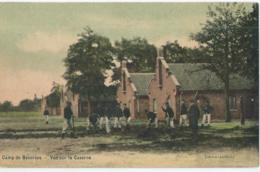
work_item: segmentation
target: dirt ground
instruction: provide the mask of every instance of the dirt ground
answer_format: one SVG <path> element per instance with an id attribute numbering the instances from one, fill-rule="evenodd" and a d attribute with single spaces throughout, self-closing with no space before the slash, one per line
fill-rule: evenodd
<path id="1" fill-rule="evenodd" d="M 133 122 L 129 129 L 125 129 L 122 131 L 118 129 L 112 129 L 112 133 L 107 135 L 104 130 L 94 130 L 86 131 L 85 120 L 79 119 L 76 123 L 75 131 L 77 138 L 71 138 L 67 136 L 63 140 L 61 137 L 61 128 L 64 120 L 52 117 L 50 124 L 46 125 L 41 117 L 36 117 L 32 116 L 26 117 L 26 123 L 24 123 L 24 117 L 14 117 L 6 115 L 1 117 L 0 124 L 0 166 L 3 167 L 162 167 L 255 167 L 259 165 L 259 128 L 258 121 L 247 121 L 245 126 L 240 126 L 238 120 L 231 123 L 219 122 L 215 122 L 209 127 L 199 128 L 198 143 L 194 144 L 191 139 L 191 130 L 186 127 L 182 128 L 170 129 L 162 123 L 158 129 L 148 128 L 144 124 L 139 121 Z"/>
<path id="2" fill-rule="evenodd" d="M 115 150 L 96 151 L 95 147 L 100 144 L 108 144 L 113 142 L 113 139 L 109 137 L 84 137 L 75 139 L 71 138 L 67 138 L 63 139 L 59 138 L 22 139 L 2 139 L 0 148 L 1 158 L 0 163 L 1 167 L 254 167 L 259 165 L 258 152 L 257 148 L 252 148 L 248 147 L 240 149 L 230 148 L 203 148 L 194 146 L 192 150 L 180 152 L 181 151 L 174 151 L 170 150 L 161 152 L 157 151 Z"/>

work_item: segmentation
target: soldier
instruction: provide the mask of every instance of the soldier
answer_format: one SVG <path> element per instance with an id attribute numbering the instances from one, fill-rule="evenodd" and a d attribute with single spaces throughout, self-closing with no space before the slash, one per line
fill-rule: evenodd
<path id="1" fill-rule="evenodd" d="M 111 131 L 110 124 L 110 120 L 112 116 L 113 113 L 112 106 L 110 105 L 106 106 L 105 105 L 104 112 L 105 126 L 106 133 L 110 133 Z"/>
<path id="2" fill-rule="evenodd" d="M 131 116 L 130 111 L 126 104 L 124 104 L 124 106 L 123 113 L 126 119 L 126 126 L 129 127 L 129 124 L 131 120 Z"/>
<path id="3" fill-rule="evenodd" d="M 67 102 L 66 107 L 64 109 L 64 119 L 65 119 L 63 128 L 62 133 L 62 138 L 64 138 L 65 134 L 67 131 L 71 131 L 71 135 L 74 136 L 74 131 L 72 130 L 74 130 L 72 126 L 72 122 L 73 114 L 71 107 L 71 103 L 69 102 Z"/>
<path id="4" fill-rule="evenodd" d="M 210 101 L 207 101 L 205 106 L 204 106 L 202 110 L 203 112 L 202 126 L 204 126 L 207 120 L 207 125 L 210 126 L 211 120 L 211 116 L 213 108 L 212 107 L 209 102 Z"/>
<path id="5" fill-rule="evenodd" d="M 95 108 L 93 112 L 93 113 L 90 114 L 88 118 L 87 116 L 87 130 L 89 130 L 91 124 L 94 128 L 95 130 L 97 128 L 97 124 L 99 117 L 99 115 L 97 111 L 97 108 Z"/>
<path id="6" fill-rule="evenodd" d="M 190 126 L 192 130 L 192 142 L 197 142 L 197 138 L 198 126 L 198 120 L 200 115 L 200 111 L 198 105 L 197 106 L 197 101 L 194 101 L 192 98 L 191 102 L 188 112 L 189 117 L 190 121 Z"/>
<path id="7" fill-rule="evenodd" d="M 158 128 L 158 119 L 156 113 L 149 111 L 146 109 L 145 112 L 147 116 L 148 122 L 148 127 L 151 127 L 153 123 L 155 126 L 155 128 Z"/>
<path id="8" fill-rule="evenodd" d="M 180 120 L 180 124 L 179 122 L 180 126 L 188 126 L 188 121 L 187 112 L 187 108 L 184 101 L 181 101 L 181 109 Z"/>
<path id="9" fill-rule="evenodd" d="M 174 112 L 172 108 L 170 106 L 168 102 L 166 102 L 165 105 L 165 107 L 161 106 L 163 107 L 161 107 L 162 109 L 165 113 L 165 117 L 167 125 L 168 126 L 169 124 L 171 128 L 172 128 L 176 127 L 174 125 Z"/>
<path id="10" fill-rule="evenodd" d="M 105 120 L 104 107 L 100 105 L 98 105 L 97 110 L 99 117 L 99 128 L 102 129 L 103 129 L 103 125 Z"/>
<path id="11" fill-rule="evenodd" d="M 43 113 L 45 120 L 46 124 L 48 124 L 48 120 L 49 112 L 47 106 L 45 106 L 44 113 Z"/>
<path id="12" fill-rule="evenodd" d="M 121 110 L 120 104 L 117 103 L 114 109 L 114 128 L 121 128 L 121 123 L 123 115 L 122 108 Z"/>

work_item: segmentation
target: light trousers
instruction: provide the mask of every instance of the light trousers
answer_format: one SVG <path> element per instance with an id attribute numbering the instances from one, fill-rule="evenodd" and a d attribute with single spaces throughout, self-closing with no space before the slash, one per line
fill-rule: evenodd
<path id="1" fill-rule="evenodd" d="M 210 125 L 211 121 L 211 114 L 204 114 L 203 116 L 202 123 L 204 126 L 207 122 L 207 125 Z"/>

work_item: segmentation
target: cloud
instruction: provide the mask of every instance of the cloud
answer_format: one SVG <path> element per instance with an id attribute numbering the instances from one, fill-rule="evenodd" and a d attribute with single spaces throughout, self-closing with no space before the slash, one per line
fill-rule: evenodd
<path id="1" fill-rule="evenodd" d="M 18 42 L 16 43 L 17 47 L 23 51 L 31 53 L 43 52 L 48 53 L 55 54 L 64 53 L 69 47 L 69 45 L 73 43 L 76 39 L 76 35 L 74 36 L 68 33 L 59 31 L 59 32 L 48 33 L 48 32 L 37 31 L 28 35 Z"/>

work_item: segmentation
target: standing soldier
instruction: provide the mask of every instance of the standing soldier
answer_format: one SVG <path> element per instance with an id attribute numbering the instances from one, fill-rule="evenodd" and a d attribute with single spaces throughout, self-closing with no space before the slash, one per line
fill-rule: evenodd
<path id="1" fill-rule="evenodd" d="M 129 127 L 129 124 L 131 120 L 131 116 L 130 111 L 126 104 L 124 104 L 124 107 L 123 112 L 124 116 L 126 119 L 126 127 Z"/>
<path id="2" fill-rule="evenodd" d="M 106 133 L 110 133 L 111 131 L 110 124 L 110 120 L 112 116 L 113 112 L 112 107 L 111 105 L 107 105 L 106 107 L 105 105 L 104 112 L 105 126 Z"/>
<path id="3" fill-rule="evenodd" d="M 148 122 L 148 127 L 151 127 L 153 123 L 155 126 L 155 128 L 158 128 L 158 119 L 156 113 L 149 111 L 146 109 L 145 108 L 145 112 L 147 116 Z"/>
<path id="4" fill-rule="evenodd" d="M 90 114 L 87 118 L 87 130 L 89 130 L 91 124 L 94 128 L 95 130 L 97 128 L 97 124 L 99 117 L 97 110 L 97 108 L 95 108 L 93 113 Z"/>
<path id="5" fill-rule="evenodd" d="M 195 102 L 192 98 L 188 113 L 189 115 L 190 122 L 190 126 L 192 130 L 192 141 L 193 143 L 197 142 L 197 138 L 198 126 L 198 120 L 200 115 L 200 111 L 196 101 Z"/>
<path id="6" fill-rule="evenodd" d="M 209 102 L 210 101 L 207 101 L 205 106 L 204 106 L 202 110 L 203 112 L 202 126 L 204 126 L 207 120 L 207 125 L 210 126 L 211 120 L 211 116 L 213 108 L 211 106 Z"/>
<path id="7" fill-rule="evenodd" d="M 184 101 L 181 101 L 181 109 L 180 120 L 180 124 L 179 122 L 180 126 L 188 126 L 188 121 L 187 112 L 187 108 Z"/>
<path id="8" fill-rule="evenodd" d="M 46 124 L 48 124 L 48 120 L 49 112 L 47 107 L 46 105 L 44 111 L 43 116 L 44 114 Z"/>
<path id="9" fill-rule="evenodd" d="M 162 106 L 162 110 L 165 112 L 165 116 L 167 125 L 170 125 L 171 128 L 174 128 L 174 112 L 172 108 L 170 106 L 168 102 L 166 102 L 165 105 L 165 107 Z"/>
<path id="10" fill-rule="evenodd" d="M 71 131 L 71 136 L 74 136 L 74 131 L 73 131 L 74 129 L 72 125 L 73 111 L 72 113 L 71 104 L 70 102 L 67 102 L 66 107 L 64 109 L 64 117 L 65 121 L 64 122 L 64 126 L 62 132 L 62 138 L 64 138 L 65 134 L 67 131 Z"/>
<path id="11" fill-rule="evenodd" d="M 121 123 L 123 115 L 122 108 L 121 110 L 120 104 L 117 103 L 114 109 L 114 128 L 121 128 Z"/>
<path id="12" fill-rule="evenodd" d="M 103 129 L 103 125 L 105 120 L 104 109 L 104 107 L 100 105 L 98 105 L 98 109 L 97 110 L 99 117 L 99 128 L 102 129 Z"/>
<path id="13" fill-rule="evenodd" d="M 240 96 L 240 123 L 241 125 L 245 125 L 245 113 L 244 108 L 245 110 L 244 106 L 244 103 L 243 96 Z"/>

